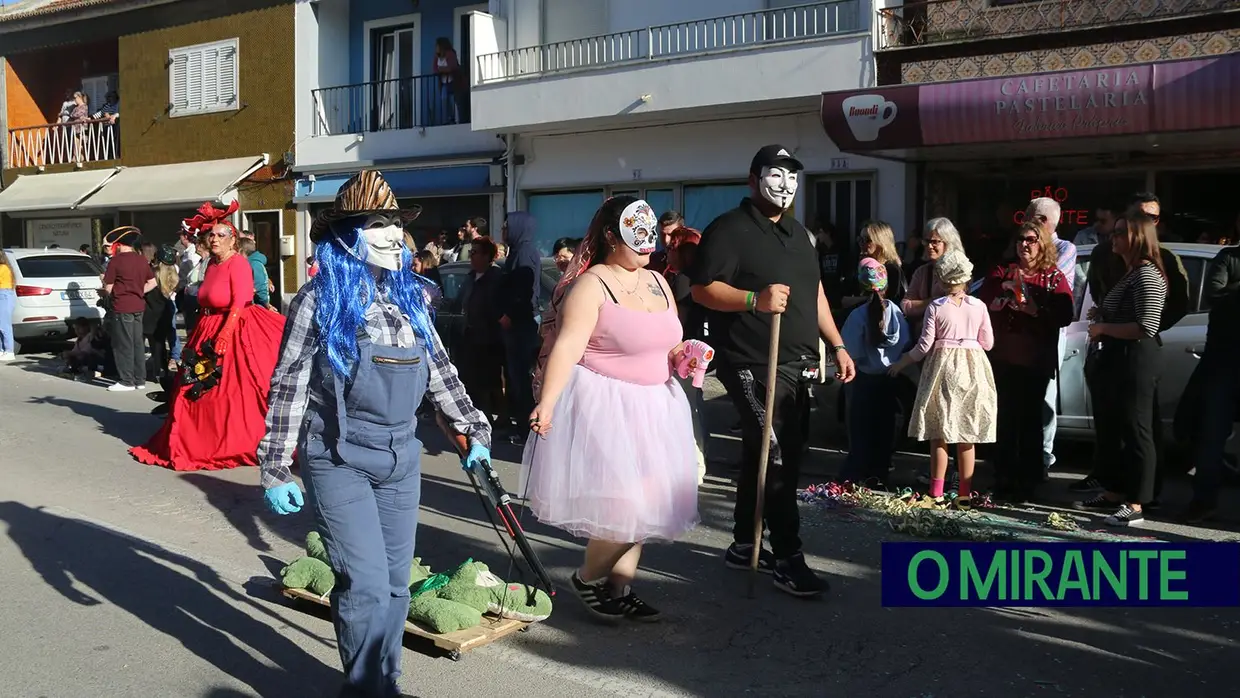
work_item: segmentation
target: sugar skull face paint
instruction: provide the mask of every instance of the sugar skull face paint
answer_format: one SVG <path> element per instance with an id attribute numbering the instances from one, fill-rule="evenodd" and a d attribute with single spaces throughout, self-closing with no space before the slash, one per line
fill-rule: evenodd
<path id="1" fill-rule="evenodd" d="M 759 181 L 759 190 L 763 198 L 785 210 L 791 208 L 798 188 L 798 173 L 781 167 L 763 167 Z"/>
<path id="2" fill-rule="evenodd" d="M 374 266 L 391 271 L 400 269 L 404 233 L 398 217 L 381 214 L 372 214 L 366 218 L 362 231 L 366 245 L 366 262 Z"/>
<path id="3" fill-rule="evenodd" d="M 652 254 L 655 250 L 659 232 L 657 218 L 648 203 L 643 200 L 637 200 L 624 209 L 620 218 L 620 235 L 625 244 L 639 254 L 644 255 Z"/>

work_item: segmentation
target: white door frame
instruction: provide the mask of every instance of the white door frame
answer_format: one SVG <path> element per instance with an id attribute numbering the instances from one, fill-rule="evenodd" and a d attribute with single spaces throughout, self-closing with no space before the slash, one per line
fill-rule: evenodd
<path id="1" fill-rule="evenodd" d="M 372 82 L 373 49 L 371 39 L 374 30 L 405 25 L 413 25 L 414 47 L 413 45 L 414 59 L 413 68 L 415 76 L 421 75 L 422 52 L 421 41 L 421 35 L 422 27 L 419 13 L 410 14 L 367 21 L 363 25 L 364 63 L 364 83 Z"/>
<path id="2" fill-rule="evenodd" d="M 489 13 L 489 6 L 487 3 L 476 4 L 454 8 L 453 21 L 453 48 L 457 53 L 459 62 L 463 63 L 469 59 L 469 56 L 460 56 L 461 44 L 461 19 L 469 13 L 474 12 Z"/>
<path id="3" fill-rule="evenodd" d="M 280 255 L 280 242 L 284 234 L 283 209 L 256 209 L 239 212 L 242 220 L 241 230 L 251 229 L 249 222 L 252 214 L 275 213 L 277 222 L 276 250 L 279 272 L 275 292 L 283 298 L 285 285 L 284 260 Z"/>

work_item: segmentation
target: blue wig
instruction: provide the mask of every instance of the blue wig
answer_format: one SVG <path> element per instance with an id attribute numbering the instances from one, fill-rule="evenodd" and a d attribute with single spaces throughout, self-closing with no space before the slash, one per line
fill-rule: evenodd
<path id="1" fill-rule="evenodd" d="M 425 288 L 432 283 L 412 272 L 412 254 L 406 247 L 402 249 L 400 270 L 396 271 L 382 270 L 377 278 L 365 260 L 367 249 L 363 235 L 364 217 L 352 217 L 332 222 L 330 226 L 333 235 L 319 244 L 316 250 L 319 271 L 312 280 L 316 300 L 315 319 L 318 328 L 320 345 L 326 347 L 328 358 L 336 375 L 345 380 L 350 379 L 359 356 L 357 337 L 359 332 L 365 332 L 365 311 L 377 297 L 379 290 L 408 318 L 417 337 L 429 351 L 432 346 L 433 326 Z"/>

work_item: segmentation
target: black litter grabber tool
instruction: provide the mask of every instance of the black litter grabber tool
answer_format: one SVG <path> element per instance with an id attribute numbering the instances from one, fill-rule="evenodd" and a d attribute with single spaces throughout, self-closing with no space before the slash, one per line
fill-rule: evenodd
<path id="1" fill-rule="evenodd" d="M 555 589 L 549 575 L 534 551 L 521 525 L 513 505 L 511 496 L 503 486 L 491 463 L 484 460 L 472 469 L 467 468 L 466 472 L 488 515 L 488 519 L 496 530 L 513 566 L 517 568 L 524 582 L 523 566 L 536 576 L 543 590 L 551 597 L 555 597 Z M 466 457 L 469 446 L 467 437 L 458 433 L 437 412 L 436 421 L 442 431 L 450 440 L 461 458 Z M 520 564 L 509 542 L 510 538 L 515 544 L 526 564 Z"/>

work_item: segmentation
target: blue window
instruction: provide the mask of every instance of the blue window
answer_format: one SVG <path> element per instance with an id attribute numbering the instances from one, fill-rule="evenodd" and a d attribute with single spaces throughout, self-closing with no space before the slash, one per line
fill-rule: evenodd
<path id="1" fill-rule="evenodd" d="M 713 184 L 709 185 L 683 186 L 684 211 L 682 211 L 687 225 L 698 230 L 704 230 L 717 216 L 737 206 L 742 198 L 749 196 L 750 192 L 747 184 Z"/>
<path id="2" fill-rule="evenodd" d="M 584 238 L 595 213 L 605 199 L 602 190 L 592 191 L 565 192 L 530 194 L 527 198 L 527 209 L 536 219 L 536 243 L 542 256 L 550 256 L 555 241 L 563 237 L 576 238 Z"/>

